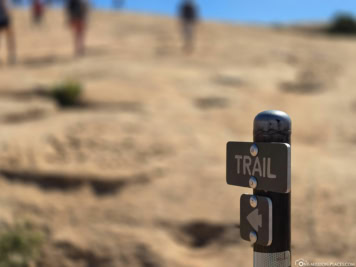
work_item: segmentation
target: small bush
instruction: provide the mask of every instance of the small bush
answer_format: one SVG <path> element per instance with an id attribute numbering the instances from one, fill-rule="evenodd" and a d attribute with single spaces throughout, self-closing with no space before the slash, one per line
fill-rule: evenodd
<path id="1" fill-rule="evenodd" d="M 352 15 L 346 14 L 339 14 L 334 18 L 329 27 L 328 32 L 334 34 L 354 35 L 356 35 L 356 20 Z"/>
<path id="2" fill-rule="evenodd" d="M 82 86 L 79 82 L 71 80 L 60 83 L 53 87 L 52 91 L 52 95 L 59 105 L 64 106 L 62 107 L 74 106 L 79 104 L 82 91 Z"/>
<path id="3" fill-rule="evenodd" d="M 28 267 L 35 262 L 38 256 L 39 256 L 40 248 L 44 240 L 42 233 L 39 232 L 32 229 L 31 225 L 27 223 L 23 224 L 18 224 L 5 231 L 0 232 L 0 267 Z"/>

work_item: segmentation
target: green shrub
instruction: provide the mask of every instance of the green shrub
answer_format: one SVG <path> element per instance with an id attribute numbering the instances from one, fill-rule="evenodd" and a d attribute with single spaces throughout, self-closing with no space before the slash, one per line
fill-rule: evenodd
<path id="1" fill-rule="evenodd" d="M 328 32 L 333 34 L 337 34 L 352 35 L 356 34 L 356 20 L 352 15 L 346 14 L 340 14 L 336 16 L 335 17 L 329 27 Z"/>
<path id="2" fill-rule="evenodd" d="M 40 249 L 42 244 L 44 240 L 42 233 L 37 231 L 33 230 L 30 224 L 25 223 L 23 224 L 18 224 L 8 229 L 4 230 L 0 232 L 0 267 L 28 267 L 32 265 L 35 261 L 39 255 Z"/>
<path id="3" fill-rule="evenodd" d="M 55 100 L 56 100 L 58 104 L 64 107 L 70 106 L 74 106 L 79 104 L 82 91 L 82 86 L 79 82 L 71 80 L 70 80 L 60 83 L 53 87 L 52 91 L 52 95 Z"/>

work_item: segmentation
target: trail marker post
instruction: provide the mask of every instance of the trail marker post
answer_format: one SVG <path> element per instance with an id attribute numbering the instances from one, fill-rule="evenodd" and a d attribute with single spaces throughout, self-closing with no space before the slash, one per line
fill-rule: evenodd
<path id="1" fill-rule="evenodd" d="M 290 148 L 291 128 L 291 120 L 287 114 L 281 111 L 269 110 L 260 113 L 255 117 L 253 135 L 254 142 L 228 142 L 227 147 L 226 179 L 228 184 L 232 185 L 253 188 L 253 195 L 243 194 L 240 200 L 240 230 L 241 238 L 254 244 L 254 267 L 291 267 L 291 152 Z"/>

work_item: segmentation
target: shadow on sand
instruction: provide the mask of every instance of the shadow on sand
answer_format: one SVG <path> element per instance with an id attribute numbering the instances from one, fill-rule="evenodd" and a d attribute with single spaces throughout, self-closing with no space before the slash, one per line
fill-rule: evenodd
<path id="1" fill-rule="evenodd" d="M 46 67 L 50 65 L 61 64 L 70 62 L 74 60 L 74 58 L 73 57 L 69 57 L 52 55 L 45 55 L 47 56 L 37 57 L 29 57 L 22 60 L 21 64 L 27 67 Z"/>
<path id="2" fill-rule="evenodd" d="M 38 67 L 38 68 L 42 67 L 46 67 L 50 65 L 63 64 L 72 62 L 77 61 L 80 57 L 72 55 L 56 55 L 50 54 L 52 55 L 46 55 L 33 57 L 31 56 L 25 58 L 20 61 L 20 64 L 25 66 L 28 67 Z M 98 57 L 109 54 L 109 50 L 108 47 L 102 46 L 89 46 L 91 47 L 87 47 L 84 57 L 85 58 L 86 56 L 93 57 Z"/>

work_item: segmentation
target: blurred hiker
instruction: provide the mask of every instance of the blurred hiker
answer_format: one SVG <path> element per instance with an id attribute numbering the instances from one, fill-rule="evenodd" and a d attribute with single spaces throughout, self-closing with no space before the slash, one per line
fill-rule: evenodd
<path id="1" fill-rule="evenodd" d="M 8 61 L 10 64 L 14 64 L 16 59 L 15 52 L 15 39 L 11 21 L 10 12 L 7 1 L 5 0 L 0 0 L 0 36 L 4 34 L 4 32 L 6 36 L 8 55 Z"/>
<path id="2" fill-rule="evenodd" d="M 32 0 L 32 18 L 34 23 L 36 24 L 40 24 L 42 21 L 42 20 L 44 13 L 44 4 L 42 0 Z"/>
<path id="3" fill-rule="evenodd" d="M 87 24 L 88 6 L 88 2 L 85 0 L 67 0 L 66 8 L 69 22 L 69 24 L 73 32 L 74 38 L 74 49 L 76 56 L 80 56 L 84 55 L 85 47 L 84 43 Z"/>
<path id="4" fill-rule="evenodd" d="M 194 37 L 195 27 L 198 17 L 197 11 L 197 7 L 196 6 L 192 0 L 184 0 L 180 6 L 179 9 L 179 16 L 181 20 L 183 37 L 184 41 L 184 50 L 189 53 L 193 51 L 194 45 Z"/>

